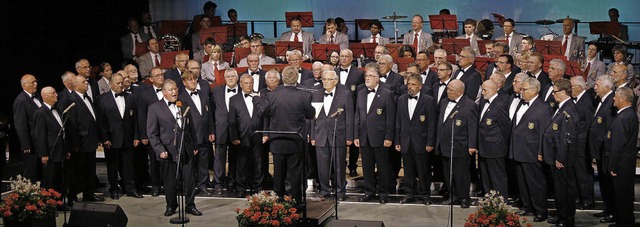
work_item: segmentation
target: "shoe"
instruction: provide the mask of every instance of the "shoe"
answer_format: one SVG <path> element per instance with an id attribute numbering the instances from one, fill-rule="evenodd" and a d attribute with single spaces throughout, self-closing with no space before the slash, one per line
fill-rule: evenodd
<path id="1" fill-rule="evenodd" d="M 83 201 L 89 201 L 94 202 L 98 201 L 100 202 L 105 201 L 104 197 L 93 194 L 89 194 L 87 195 L 83 195 Z M 77 197 L 76 200 L 74 201 L 77 201 Z"/>
<path id="2" fill-rule="evenodd" d="M 200 189 L 199 192 L 200 195 L 211 196 L 213 196 L 213 194 L 209 191 L 206 189 Z"/>
<path id="3" fill-rule="evenodd" d="M 585 202 L 587 203 L 584 203 L 581 205 L 581 209 L 584 210 L 590 210 L 595 208 L 595 204 L 592 202 Z"/>
<path id="4" fill-rule="evenodd" d="M 340 201 L 346 201 L 348 197 L 346 196 L 348 195 L 339 195 L 338 198 Z"/>
<path id="5" fill-rule="evenodd" d="M 236 197 L 238 198 L 242 198 L 247 197 L 244 195 L 246 194 L 240 191 L 239 191 L 237 192 L 236 193 Z"/>
<path id="6" fill-rule="evenodd" d="M 157 187 L 153 187 L 151 191 L 151 196 L 154 197 L 158 197 L 159 195 L 159 188 Z"/>
<path id="7" fill-rule="evenodd" d="M 142 195 L 137 192 L 133 192 L 131 193 L 127 193 L 127 196 L 137 198 L 143 198 L 143 195 Z"/>
<path id="8" fill-rule="evenodd" d="M 201 212 L 194 207 L 195 208 L 187 208 L 185 211 L 186 213 L 191 214 L 195 216 L 201 216 L 202 214 Z"/>
<path id="9" fill-rule="evenodd" d="M 460 201 L 458 200 L 450 201 L 448 198 L 446 201 L 445 199 L 442 203 L 442 205 L 461 205 Z"/>
<path id="10" fill-rule="evenodd" d="M 115 200 L 119 200 L 119 193 L 117 192 L 111 192 L 111 199 Z"/>
<path id="11" fill-rule="evenodd" d="M 404 199 L 399 202 L 402 204 L 407 204 L 415 202 L 415 198 L 409 197 L 405 197 Z"/>
<path id="12" fill-rule="evenodd" d="M 364 195 L 366 196 L 360 198 L 359 201 L 362 202 L 366 202 L 374 199 L 374 195 L 370 195 L 372 194 L 368 195 Z"/>
<path id="13" fill-rule="evenodd" d="M 217 188 L 216 190 L 215 188 L 214 195 L 219 195 L 217 196 L 223 195 L 223 189 L 221 188 Z"/>
<path id="14" fill-rule="evenodd" d="M 535 222 L 540 222 L 544 221 L 548 218 L 547 215 L 536 215 L 533 220 Z"/>
<path id="15" fill-rule="evenodd" d="M 469 208 L 470 206 L 470 201 L 467 199 L 462 199 L 460 203 L 462 209 L 463 208 Z"/>
<path id="16" fill-rule="evenodd" d="M 164 216 L 170 216 L 176 213 L 176 208 L 167 208 L 164 214 Z"/>
<path id="17" fill-rule="evenodd" d="M 380 198 L 379 202 L 380 204 L 384 204 L 388 203 L 388 198 L 384 197 L 385 198 Z"/>
<path id="18" fill-rule="evenodd" d="M 533 215 L 533 213 L 529 211 L 525 210 L 521 210 L 523 209 L 516 211 L 515 214 L 522 216 L 526 216 Z"/>
<path id="19" fill-rule="evenodd" d="M 423 200 L 423 204 L 425 205 L 429 205 L 433 204 L 433 202 L 430 197 L 427 197 L 422 199 Z"/>
<path id="20" fill-rule="evenodd" d="M 611 223 L 616 222 L 615 216 L 611 215 L 609 215 L 600 220 L 600 223 Z"/>
<path id="21" fill-rule="evenodd" d="M 354 169 L 350 171 L 349 176 L 352 177 L 357 177 L 358 175 L 358 173 L 356 169 Z"/>
<path id="22" fill-rule="evenodd" d="M 100 182 L 99 181 L 96 183 L 96 187 L 98 188 L 102 188 L 106 187 L 106 183 Z"/>
<path id="23" fill-rule="evenodd" d="M 610 215 L 609 212 L 608 212 L 605 211 L 601 212 L 593 214 L 594 217 L 597 217 L 602 218 Z"/>
<path id="24" fill-rule="evenodd" d="M 561 223 L 557 216 L 555 217 L 550 217 L 547 221 L 548 224 L 559 224 Z"/>

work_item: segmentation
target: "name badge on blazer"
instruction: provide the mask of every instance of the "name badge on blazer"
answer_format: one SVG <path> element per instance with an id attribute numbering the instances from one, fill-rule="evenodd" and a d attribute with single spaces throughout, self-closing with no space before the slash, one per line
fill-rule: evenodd
<path id="1" fill-rule="evenodd" d="M 610 139 L 611 137 L 611 133 L 609 130 L 607 133 L 607 139 Z"/>
<path id="2" fill-rule="evenodd" d="M 597 119 L 597 123 L 600 124 L 603 122 L 603 118 L 602 117 L 598 117 Z"/>
<path id="3" fill-rule="evenodd" d="M 457 126 L 461 126 L 462 124 L 462 120 L 458 119 L 455 121 L 455 125 Z"/>
<path id="4" fill-rule="evenodd" d="M 488 126 L 492 125 L 492 119 L 488 118 L 487 117 L 486 124 L 486 125 L 490 125 Z"/>
<path id="5" fill-rule="evenodd" d="M 383 112 L 384 111 L 380 108 L 379 107 L 376 111 L 377 116 L 378 115 L 381 115 Z"/>
<path id="6" fill-rule="evenodd" d="M 133 116 L 133 110 L 130 110 L 129 113 L 130 116 Z"/>
<path id="7" fill-rule="evenodd" d="M 535 124 L 531 122 L 528 123 L 528 128 L 530 129 L 534 129 L 535 128 Z"/>
<path id="8" fill-rule="evenodd" d="M 420 116 L 419 120 L 420 118 L 420 122 L 424 122 L 426 119 L 426 115 L 420 115 L 419 118 Z"/>
<path id="9" fill-rule="evenodd" d="M 351 90 L 352 92 L 356 90 L 356 85 L 351 85 Z"/>
<path id="10" fill-rule="evenodd" d="M 554 123 L 552 125 L 552 129 L 555 131 L 559 130 L 558 129 L 558 124 Z"/>

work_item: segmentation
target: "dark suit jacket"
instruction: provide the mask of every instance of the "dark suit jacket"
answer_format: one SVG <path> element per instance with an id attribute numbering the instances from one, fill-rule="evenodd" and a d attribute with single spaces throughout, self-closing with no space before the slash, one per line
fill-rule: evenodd
<path id="1" fill-rule="evenodd" d="M 22 150 L 30 149 L 34 148 L 32 146 L 35 141 L 31 141 L 35 135 L 34 126 L 34 117 L 38 107 L 31 97 L 23 90 L 15 99 L 13 103 L 13 118 L 15 130 L 21 146 Z M 40 101 L 40 97 L 36 95 Z"/>
<path id="2" fill-rule="evenodd" d="M 73 92 L 70 93 L 68 89 L 64 88 L 62 90 L 58 92 L 58 101 L 55 106 L 57 111 L 61 113 L 63 112 L 65 108 L 67 108 L 72 102 L 73 104 Z"/>
<path id="3" fill-rule="evenodd" d="M 330 146 L 346 146 L 346 141 L 354 141 L 353 129 L 354 106 L 351 92 L 344 87 L 335 87 L 333 93 L 333 100 L 328 111 L 329 115 L 336 112 L 339 109 L 343 109 L 343 113 L 337 116 L 336 141 L 335 145 L 332 140 L 334 125 L 334 118 L 328 118 L 328 114 L 325 113 L 324 107 L 322 107 L 318 116 L 312 123 L 312 129 L 310 133 L 311 140 L 315 140 L 316 146 L 323 147 Z M 327 92 L 323 89 L 322 91 L 313 93 L 312 101 L 322 103 L 324 100 L 324 93 Z"/>
<path id="4" fill-rule="evenodd" d="M 399 93 L 400 91 L 401 86 L 404 85 L 404 78 L 399 74 L 392 71 L 389 71 L 386 81 L 384 84 L 387 84 L 390 90 L 396 94 L 396 96 L 398 96 L 403 94 L 405 93 Z"/>
<path id="5" fill-rule="evenodd" d="M 437 104 L 439 104 L 438 100 L 442 101 L 442 99 L 446 99 L 447 96 L 446 91 L 446 86 L 441 89 L 445 89 L 440 97 L 438 97 L 440 86 L 439 87 L 440 80 L 436 81 L 432 86 L 432 90 L 431 88 L 432 94 L 431 96 L 433 97 Z M 448 82 L 447 80 L 447 86 L 450 81 L 451 81 L 450 79 Z M 440 109 L 436 110 L 439 111 L 439 110 Z"/>
<path id="6" fill-rule="evenodd" d="M 65 160 L 65 154 L 68 152 L 65 146 L 66 142 L 64 138 L 70 138 L 61 134 L 59 139 L 58 134 L 61 128 L 60 124 L 56 120 L 51 110 L 44 103 L 36 112 L 34 117 L 35 121 L 35 127 L 34 146 L 36 154 L 40 157 L 49 157 L 49 162 L 59 162 Z M 64 116 L 60 113 L 58 113 L 62 121 L 64 121 Z"/>
<path id="7" fill-rule="evenodd" d="M 266 87 L 266 83 L 265 79 L 266 71 L 262 70 L 263 69 L 258 69 L 259 75 L 259 81 L 258 90 L 260 90 Z M 249 73 L 249 69 L 247 69 L 247 70 L 241 73 L 238 74 L 240 75 L 247 74 L 252 75 L 250 74 Z M 255 84 L 255 81 L 254 82 Z"/>
<path id="8" fill-rule="evenodd" d="M 95 105 L 95 101 L 92 101 L 91 106 L 96 118 L 95 120 L 89 109 L 82 99 L 84 98 L 75 93 L 69 94 L 71 102 L 77 104 L 69 113 L 66 131 L 70 141 L 69 147 L 72 151 L 81 152 L 88 152 L 90 153 L 95 152 L 99 142 L 99 133 L 98 122 L 99 112 Z"/>
<path id="9" fill-rule="evenodd" d="M 592 157 L 597 159 L 601 159 L 601 154 L 606 136 L 607 131 L 611 125 L 616 115 L 616 111 L 613 105 L 613 98 L 615 94 L 611 93 L 602 102 L 601 106 L 593 116 L 594 116 L 589 124 L 589 149 Z M 598 107 L 597 103 L 594 108 Z"/>
<path id="10" fill-rule="evenodd" d="M 501 158 L 506 157 L 509 147 L 509 143 L 511 132 L 511 127 L 512 123 L 508 115 L 509 101 L 509 96 L 497 94 L 499 95 L 493 100 L 480 120 L 478 126 L 478 156 L 485 158 Z M 481 116 L 484 106 L 487 102 L 485 99 L 481 99 L 478 109 L 478 115 Z"/>
<path id="11" fill-rule="evenodd" d="M 547 86 L 546 85 L 551 83 L 551 81 L 547 72 L 541 71 L 537 78 L 541 85 L 541 87 Z M 529 74 L 530 76 L 534 76 L 530 73 Z"/>
<path id="12" fill-rule="evenodd" d="M 359 85 L 364 83 L 364 72 L 358 68 L 353 66 L 352 66 L 349 71 L 347 77 L 347 79 L 344 85 L 351 91 L 354 96 L 355 97 L 357 90 L 356 90 L 358 86 Z M 340 71 L 341 67 L 338 67 L 334 69 L 339 78 L 340 76 Z M 340 85 L 340 80 L 338 82 Z"/>
<path id="13" fill-rule="evenodd" d="M 210 100 L 213 113 L 214 124 L 215 144 L 227 144 L 227 142 L 230 142 L 228 135 L 228 116 L 229 112 L 227 108 L 226 103 L 225 97 L 227 86 L 226 84 L 222 84 L 213 88 L 212 93 Z M 237 90 L 238 94 L 242 93 L 238 85 Z"/>
<path id="14" fill-rule="evenodd" d="M 131 149 L 133 145 L 133 140 L 137 140 L 140 137 L 137 131 L 137 112 L 135 104 L 135 100 L 132 95 L 124 93 L 125 101 L 125 107 L 124 116 L 121 116 L 113 93 L 110 91 L 100 96 L 99 101 L 99 108 L 101 113 L 99 118 L 100 136 L 100 142 L 111 141 L 111 148 Z M 146 122 L 145 124 L 142 126 L 146 126 Z"/>
<path id="15" fill-rule="evenodd" d="M 579 122 L 575 127 L 577 132 L 577 138 L 586 141 L 590 126 L 593 119 L 595 108 L 593 105 L 593 101 L 591 95 L 587 90 L 575 104 L 575 108 L 578 114 Z M 580 156 L 583 157 L 585 153 L 579 153 Z M 586 145 L 582 145 L 583 147 Z"/>
<path id="16" fill-rule="evenodd" d="M 178 69 L 174 67 L 175 68 L 168 69 L 164 74 L 165 81 L 167 79 L 171 79 L 175 81 L 177 86 L 180 90 L 184 89 L 184 84 L 182 81 L 181 73 Z M 197 77 L 200 78 L 200 76 Z"/>
<path id="17" fill-rule="evenodd" d="M 311 94 L 305 91 L 299 90 L 293 86 L 284 86 L 267 94 L 265 100 L 259 102 L 259 109 L 265 118 L 269 121 L 267 129 L 271 131 L 285 131 L 296 132 L 303 136 L 306 134 L 306 120 L 314 118 L 315 111 L 311 103 Z M 296 143 L 292 141 L 290 136 L 274 134 L 270 134 L 270 150 L 276 154 L 293 154 L 301 152 L 304 149 L 296 149 Z"/>
<path id="18" fill-rule="evenodd" d="M 164 100 L 159 100 L 151 105 L 149 108 L 147 120 L 147 129 L 150 143 L 154 150 L 158 161 L 178 162 L 178 149 L 180 137 L 180 133 L 184 131 L 183 150 L 189 158 L 193 158 L 193 150 L 198 149 L 193 139 L 194 130 L 189 114 L 182 120 L 190 123 L 183 129 L 179 127 L 176 128 L 176 120 Z M 168 159 L 161 159 L 159 155 L 163 152 L 168 152 Z M 183 101 L 183 111 L 188 107 L 187 103 Z"/>
<path id="19" fill-rule="evenodd" d="M 430 88 L 431 89 L 433 85 L 433 84 L 437 83 L 439 80 L 436 72 L 430 69 L 426 75 L 426 77 L 425 81 L 422 81 L 425 88 L 426 86 L 429 90 L 427 94 L 431 94 Z M 422 73 L 426 73 L 426 70 L 425 72 Z"/>
<path id="20" fill-rule="evenodd" d="M 384 140 L 389 140 L 393 141 L 395 132 L 395 118 L 396 110 L 395 99 L 392 91 L 379 85 L 376 91 L 375 96 L 370 106 L 369 112 L 367 114 L 367 97 L 368 91 L 366 88 L 358 91 L 355 113 L 354 124 L 354 139 L 359 139 L 360 145 L 361 147 L 369 144 L 373 147 L 382 147 Z"/>
<path id="21" fill-rule="evenodd" d="M 316 84 L 316 80 L 315 78 L 311 78 L 301 82 L 301 84 L 300 84 L 302 87 L 314 89 L 323 89 L 322 81 L 321 78 L 319 84 Z"/>
<path id="22" fill-rule="evenodd" d="M 189 114 L 190 115 L 195 132 L 193 136 L 194 142 L 197 145 L 207 144 L 209 140 L 208 136 L 214 133 L 213 120 L 213 116 L 210 104 L 209 96 L 208 92 L 209 88 L 208 84 L 204 87 L 201 85 L 197 95 L 200 99 L 200 104 L 202 113 L 198 112 L 196 108 L 195 104 L 190 94 L 186 89 L 182 89 L 179 93 L 179 98 L 188 104 L 191 108 Z"/>
<path id="23" fill-rule="evenodd" d="M 477 148 L 477 136 L 478 114 L 478 108 L 474 101 L 463 95 L 455 106 L 451 111 L 448 116 L 444 116 L 447 105 L 449 103 L 447 99 L 443 100 L 439 103 L 438 131 L 436 143 L 437 152 L 445 157 L 463 158 L 469 156 L 468 149 L 471 148 Z M 453 157 L 451 154 L 451 134 L 454 133 L 453 150 Z M 452 125 L 455 125 L 454 131 L 452 131 Z M 451 116 L 456 112 L 455 116 Z"/>
<path id="24" fill-rule="evenodd" d="M 435 146 L 435 136 L 437 116 L 436 113 L 436 107 L 434 99 L 426 93 L 420 93 L 420 95 L 414 111 L 413 116 L 409 120 L 408 102 L 410 94 L 404 94 L 398 98 L 396 114 L 396 121 L 395 126 L 396 130 L 395 139 L 395 145 L 401 145 L 401 151 L 404 155 L 409 152 L 409 147 L 412 146 L 416 152 L 416 154 L 426 154 L 426 146 Z"/>
<path id="25" fill-rule="evenodd" d="M 465 90 L 464 95 L 471 99 L 471 100 L 475 101 L 478 96 L 478 92 L 480 88 L 482 81 L 481 74 L 476 70 L 475 66 L 471 65 L 471 66 L 468 70 L 464 72 L 460 79 L 465 85 Z M 459 71 L 452 73 L 453 77 L 457 77 Z"/>
<path id="26" fill-rule="evenodd" d="M 263 120 L 260 112 L 258 108 L 258 104 L 260 101 L 261 97 L 257 96 L 252 98 L 253 108 L 254 109 L 248 110 L 244 99 L 244 92 L 239 92 L 238 94 L 230 98 L 228 119 L 229 123 L 229 136 L 231 141 L 240 140 L 242 146 L 247 147 L 255 146 L 261 144 L 262 134 L 258 133 L 252 135 L 255 131 L 263 129 Z M 252 116 L 248 115 L 251 110 Z"/>
<path id="27" fill-rule="evenodd" d="M 571 100 L 567 100 L 558 110 L 556 114 L 552 118 L 544 131 L 542 147 L 544 161 L 549 165 L 555 168 L 555 160 L 561 163 L 566 167 L 572 167 L 578 154 L 576 135 L 577 136 L 576 126 L 578 126 L 579 120 L 578 113 L 576 112 L 575 105 Z M 566 112 L 570 117 L 565 116 L 564 112 Z"/>
<path id="28" fill-rule="evenodd" d="M 551 117 L 551 110 L 539 95 L 533 103 L 529 103 L 530 106 L 526 112 L 522 115 L 518 125 L 514 122 L 512 127 L 511 142 L 509 153 L 509 158 L 519 162 L 532 163 L 538 163 L 537 155 L 542 155 L 542 141 L 544 129 L 548 124 Z"/>
<path id="29" fill-rule="evenodd" d="M 159 99 L 156 94 L 157 93 L 153 85 L 142 84 L 140 85 L 137 93 L 135 94 L 136 106 L 138 114 L 137 118 L 139 127 L 138 128 L 138 133 L 141 139 L 148 139 L 148 134 L 146 130 L 147 118 L 148 109 L 150 105 L 158 101 Z"/>
<path id="30" fill-rule="evenodd" d="M 635 172 L 636 154 L 637 151 L 636 144 L 638 133 L 638 118 L 632 106 L 618 113 L 607 132 L 605 143 L 604 157 L 609 157 L 609 162 L 604 164 L 604 168 L 607 175 L 611 171 L 618 174 L 627 176 L 629 180 L 632 180 Z"/>

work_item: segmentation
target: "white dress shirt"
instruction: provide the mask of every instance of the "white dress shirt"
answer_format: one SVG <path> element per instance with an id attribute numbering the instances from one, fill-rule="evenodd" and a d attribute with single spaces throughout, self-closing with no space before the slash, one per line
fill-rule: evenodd
<path id="1" fill-rule="evenodd" d="M 379 84 L 374 88 L 375 90 L 375 92 L 369 92 L 367 95 L 367 114 L 368 114 L 373 100 L 375 97 L 376 93 L 377 93 L 379 88 Z M 367 88 L 365 88 L 369 90 L 371 89 Z"/>
<path id="2" fill-rule="evenodd" d="M 520 106 L 516 114 L 516 125 L 518 125 L 522 117 L 527 111 L 531 105 L 538 97 L 539 96 L 537 96 L 527 102 L 530 104 L 526 105 L 520 105 Z"/>
<path id="3" fill-rule="evenodd" d="M 80 92 L 75 91 L 76 94 L 80 96 L 83 101 L 83 102 L 89 110 L 94 120 L 96 119 L 96 117 L 91 103 L 92 101 L 87 99 L 84 95 L 85 94 L 78 93 Z"/>
<path id="4" fill-rule="evenodd" d="M 418 101 L 420 97 L 420 93 L 418 92 L 415 97 L 416 97 L 416 99 L 408 98 L 408 106 L 409 120 L 411 120 L 414 114 L 416 106 L 417 106 Z"/>

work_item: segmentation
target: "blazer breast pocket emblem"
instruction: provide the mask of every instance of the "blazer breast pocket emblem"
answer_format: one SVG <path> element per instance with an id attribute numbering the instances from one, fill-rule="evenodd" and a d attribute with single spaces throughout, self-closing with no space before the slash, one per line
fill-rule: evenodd
<path id="1" fill-rule="evenodd" d="M 377 116 L 378 115 L 381 115 L 383 112 L 384 111 L 380 108 L 379 107 L 376 111 Z"/>
<path id="2" fill-rule="evenodd" d="M 558 124 L 554 123 L 552 125 L 552 129 L 555 131 L 559 130 L 558 129 Z"/>
<path id="3" fill-rule="evenodd" d="M 607 139 L 610 139 L 611 137 L 611 133 L 609 130 L 607 133 Z"/>
<path id="4" fill-rule="evenodd" d="M 603 118 L 602 117 L 598 117 L 597 119 L 597 123 L 600 124 L 603 122 Z"/>
<path id="5" fill-rule="evenodd" d="M 528 123 L 528 128 L 530 129 L 534 129 L 535 128 L 535 124 L 531 122 Z"/>
<path id="6" fill-rule="evenodd" d="M 492 125 L 492 119 L 488 118 L 486 121 L 486 125 L 490 125 L 488 126 Z"/>
<path id="7" fill-rule="evenodd" d="M 351 90 L 353 93 L 356 89 L 356 85 L 351 85 Z"/>
<path id="8" fill-rule="evenodd" d="M 426 120 L 426 116 L 424 115 L 420 115 L 420 119 L 419 117 L 420 121 L 420 122 L 424 122 Z"/>
<path id="9" fill-rule="evenodd" d="M 129 113 L 130 116 L 133 116 L 133 110 L 130 110 Z"/>
<path id="10" fill-rule="evenodd" d="M 462 120 L 458 119 L 455 121 L 455 125 L 457 126 L 461 126 L 462 124 Z"/>

